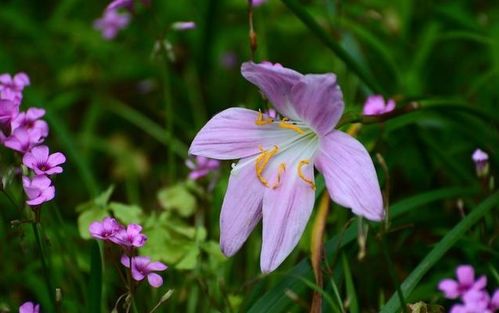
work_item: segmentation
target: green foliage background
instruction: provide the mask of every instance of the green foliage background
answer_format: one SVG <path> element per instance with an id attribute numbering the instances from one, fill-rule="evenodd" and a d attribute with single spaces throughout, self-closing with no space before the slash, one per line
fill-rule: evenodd
<path id="1" fill-rule="evenodd" d="M 157 311 L 164 312 L 307 312 L 315 286 L 309 260 L 310 228 L 306 232 L 298 247 L 276 272 L 263 276 L 259 269 L 260 229 L 256 230 L 238 254 L 228 260 L 218 251 L 218 218 L 231 164 L 225 162 L 212 191 L 207 178 L 197 183 L 186 181 L 188 170 L 184 164 L 191 139 L 211 116 L 228 107 L 241 106 L 256 109 L 268 107 L 256 89 L 241 77 L 238 65 L 249 58 L 247 2 L 243 0 L 165 1 L 153 0 L 150 8 L 139 7 L 130 24 L 114 41 L 105 41 L 91 25 L 108 3 L 95 0 L 34 1 L 12 0 L 0 4 L 0 72 L 27 71 L 33 84 L 25 90 L 23 105 L 45 107 L 51 130 L 49 141 L 52 150 L 63 151 L 68 157 L 64 173 L 56 179 L 57 199 L 42 209 L 43 239 L 49 259 L 50 273 L 43 273 L 29 224 L 10 223 L 25 218 L 26 213 L 13 207 L 6 197 L 0 195 L 0 311 L 16 311 L 20 303 L 30 299 L 41 303 L 43 312 L 53 311 L 43 274 L 48 274 L 55 287 L 62 288 L 61 312 L 108 312 L 125 289 L 113 264 L 120 254 L 91 240 L 86 232 L 89 223 L 112 213 L 124 223 L 141 222 L 150 240 L 141 253 L 166 262 L 170 267 L 164 275 L 165 284 L 157 291 L 144 284 L 137 290 L 138 312 L 148 312 L 169 288 L 176 291 Z M 435 289 L 439 280 L 452 275 L 456 264 L 473 264 L 479 273 L 488 274 L 490 287 L 499 285 L 498 206 L 499 198 L 493 183 L 478 180 L 470 155 L 477 146 L 490 153 L 491 177 L 499 166 L 499 4 L 492 1 L 395 1 L 271 0 L 253 11 L 258 44 L 255 60 L 271 60 L 305 73 L 335 72 L 343 90 L 348 120 L 356 120 L 366 96 L 376 92 L 396 99 L 399 107 L 416 102 L 421 109 L 382 122 L 363 125 L 358 136 L 374 156 L 379 153 L 387 163 L 387 172 L 375 161 L 382 186 L 388 191 L 391 216 L 388 232 L 381 234 L 380 225 L 363 222 L 335 203 L 328 217 L 324 269 L 323 308 L 325 312 L 399 312 L 400 307 L 396 289 L 400 282 L 406 303 L 421 301 L 449 306 Z M 2 147 L 0 165 L 8 192 L 21 204 L 23 200 L 18 178 L 8 176 L 11 153 Z M 169 29 L 172 22 L 191 19 L 198 24 L 195 30 L 177 33 Z M 358 230 L 369 227 L 365 257 L 359 260 Z M 220 63 L 226 52 L 237 56 L 237 66 L 227 69 Z M 162 50 L 166 39 L 172 45 L 175 61 L 168 58 Z"/>

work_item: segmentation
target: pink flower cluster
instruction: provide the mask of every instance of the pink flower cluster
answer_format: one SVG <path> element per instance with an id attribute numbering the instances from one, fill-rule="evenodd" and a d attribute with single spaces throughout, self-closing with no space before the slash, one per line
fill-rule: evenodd
<path id="1" fill-rule="evenodd" d="M 208 158 L 201 156 L 196 156 L 194 160 L 191 159 L 187 159 L 185 164 L 191 171 L 188 177 L 192 180 L 196 180 L 207 175 L 211 172 L 218 170 L 220 166 L 220 161 L 213 159 Z"/>
<path id="2" fill-rule="evenodd" d="M 21 153 L 24 166 L 31 170 L 32 175 L 27 176 L 23 176 L 23 185 L 27 198 L 26 203 L 31 206 L 37 206 L 54 198 L 55 194 L 55 189 L 49 177 L 64 172 L 61 166 L 66 160 L 65 156 L 59 152 L 50 154 L 49 149 L 46 145 L 42 145 L 49 132 L 48 123 L 41 118 L 45 115 L 45 110 L 40 108 L 31 107 L 26 112 L 20 112 L 20 107 L 23 96 L 23 89 L 30 84 L 29 77 L 24 73 L 19 73 L 13 76 L 6 74 L 0 75 L 0 141 L 5 147 Z"/>
<path id="3" fill-rule="evenodd" d="M 473 267 L 469 265 L 462 265 L 456 268 L 456 274 L 457 280 L 448 278 L 443 280 L 439 283 L 438 288 L 444 295 L 448 299 L 459 299 L 463 302 L 461 303 L 454 304 L 449 312 L 452 313 L 493 313 L 499 311 L 499 289 L 496 289 L 491 297 L 486 289 L 487 281 L 486 276 L 481 276 L 475 280 L 475 272 Z"/>
<path id="4" fill-rule="evenodd" d="M 122 247 L 125 252 L 121 259 L 122 265 L 130 269 L 132 278 L 137 281 L 142 281 L 146 276 L 150 285 L 155 288 L 159 287 L 163 284 L 163 280 L 161 276 L 154 272 L 167 270 L 167 265 L 160 262 L 152 262 L 149 257 L 141 256 L 134 256 L 134 249 L 144 246 L 147 240 L 147 236 L 141 233 L 142 227 L 137 224 L 130 224 L 126 227 L 111 217 L 107 217 L 100 221 L 93 222 L 89 227 L 89 232 L 93 238 L 112 243 Z"/>

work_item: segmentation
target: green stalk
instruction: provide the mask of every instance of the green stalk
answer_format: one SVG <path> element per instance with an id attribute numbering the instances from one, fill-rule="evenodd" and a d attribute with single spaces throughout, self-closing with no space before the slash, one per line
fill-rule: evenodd
<path id="1" fill-rule="evenodd" d="M 41 225 L 39 222 L 39 211 L 35 211 L 36 219 L 35 223 L 31 223 L 34 234 L 38 251 L 40 257 L 44 279 L 47 287 L 51 306 L 53 307 L 47 311 L 52 311 L 56 306 L 55 289 L 51 280 L 50 274 L 51 272 L 47 264 L 47 259 L 45 253 L 45 247 L 41 238 Z M 34 210 L 40 210 L 39 209 Z"/>

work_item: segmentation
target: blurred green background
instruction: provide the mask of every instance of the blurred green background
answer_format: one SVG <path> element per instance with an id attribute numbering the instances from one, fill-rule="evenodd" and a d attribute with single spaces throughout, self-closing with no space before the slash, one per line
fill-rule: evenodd
<path id="1" fill-rule="evenodd" d="M 219 175 L 194 182 L 186 180 L 189 170 L 184 164 L 191 139 L 210 117 L 228 107 L 268 108 L 257 89 L 242 78 L 239 64 L 250 59 L 246 0 L 163 1 L 153 0 L 151 7 L 138 6 L 129 25 L 113 41 L 105 41 L 91 23 L 101 15 L 108 2 L 93 0 L 39 1 L 3 0 L 0 6 L 0 73 L 26 71 L 32 83 L 24 92 L 23 107 L 36 106 L 45 108 L 51 131 L 48 141 L 52 150 L 63 151 L 68 157 L 64 173 L 56 179 L 57 199 L 42 209 L 42 218 L 53 283 L 62 290 L 62 312 L 109 312 L 126 288 L 120 282 L 113 263 L 120 258 L 118 252 L 98 245 L 86 231 L 89 223 L 112 213 L 124 223 L 141 222 L 150 241 L 140 253 L 163 261 L 171 267 L 164 273 L 165 284 L 157 291 L 144 284 L 137 291 L 138 312 L 148 312 L 169 288 L 175 293 L 157 312 L 307 312 L 315 286 L 309 260 L 311 222 L 297 249 L 276 272 L 263 276 L 259 270 L 260 228 L 255 231 L 237 255 L 227 260 L 218 249 L 218 218 L 231 164 L 225 161 Z M 389 194 L 392 217 L 388 231 L 381 236 L 379 225 L 359 221 L 347 210 L 334 204 L 327 219 L 323 310 L 329 312 L 377 312 L 394 294 L 396 289 L 452 228 L 485 200 L 494 188 L 476 178 L 470 154 L 478 147 L 490 153 L 492 177 L 499 164 L 499 3 L 494 1 L 332 1 L 270 1 L 254 9 L 254 22 L 258 45 L 255 60 L 276 62 L 305 73 L 336 72 L 344 97 L 347 114 L 358 114 L 366 97 L 376 92 L 395 99 L 400 107 L 415 100 L 422 109 L 379 123 L 364 125 L 357 136 L 371 151 L 383 187 Z M 51 305 L 32 234 L 27 224 L 10 224 L 25 217 L 0 195 L 0 312 L 15 312 L 20 303 L 30 299 L 41 303 L 43 312 L 50 312 Z M 489 275 L 490 286 L 499 285 L 498 213 L 496 196 L 490 211 L 478 222 L 458 235 L 446 255 L 436 260 L 405 296 L 408 303 L 420 301 L 448 305 L 435 288 L 440 278 L 452 276 L 455 265 L 465 263 L 474 264 L 478 272 Z M 169 29 L 173 21 L 195 20 L 197 29 L 181 32 Z M 358 229 L 369 228 L 364 257 L 359 259 Z M 23 193 L 18 180 L 5 187 L 20 202 Z M 2 147 L 1 168 L 5 174 L 11 165 L 10 152 Z M 387 164 L 386 172 L 374 156 L 379 153 Z M 212 179 L 217 180 L 213 190 L 209 186 Z"/>

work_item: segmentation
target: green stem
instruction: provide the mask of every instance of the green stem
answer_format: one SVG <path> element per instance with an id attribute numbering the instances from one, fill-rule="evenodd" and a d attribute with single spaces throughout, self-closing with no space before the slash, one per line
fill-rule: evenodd
<path id="1" fill-rule="evenodd" d="M 400 286 L 400 283 L 394 270 L 394 265 L 389 254 L 387 246 L 385 240 L 383 232 L 381 235 L 380 244 L 381 247 L 386 261 L 389 273 L 391 277 L 392 281 L 393 284 L 396 289 L 396 293 L 400 302 L 402 305 L 402 312 L 407 313 L 407 308 L 403 293 Z"/>
<path id="2" fill-rule="evenodd" d="M 50 275 L 51 272 L 47 264 L 47 259 L 45 253 L 45 248 L 42 240 L 41 239 L 41 225 L 39 222 L 39 213 L 36 213 L 39 209 L 35 210 L 35 215 L 38 221 L 32 223 L 32 227 L 34 234 L 42 266 L 43 274 L 48 291 L 51 305 L 55 308 L 56 306 L 55 293 L 55 289 L 51 280 Z M 50 311 L 52 310 L 47 310 Z"/>

